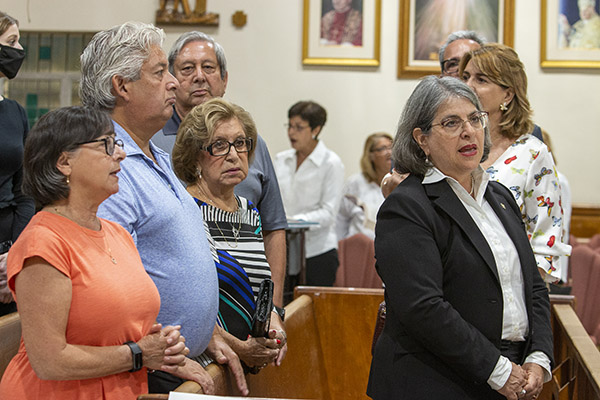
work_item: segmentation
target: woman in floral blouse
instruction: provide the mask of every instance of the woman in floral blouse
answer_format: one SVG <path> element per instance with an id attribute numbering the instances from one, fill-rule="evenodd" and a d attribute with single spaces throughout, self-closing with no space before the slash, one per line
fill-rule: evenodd
<path id="1" fill-rule="evenodd" d="M 511 190 L 521 210 L 524 221 L 540 272 L 547 282 L 555 282 L 561 278 L 561 268 L 559 256 L 570 254 L 570 246 L 563 243 L 562 234 L 563 215 L 560 186 L 553 158 L 544 144 L 530 133 L 534 127 L 531 117 L 531 110 L 527 95 L 527 79 L 524 68 L 515 51 L 507 46 L 493 43 L 484 45 L 479 49 L 466 54 L 461 61 L 459 73 L 463 80 L 476 92 L 485 110 L 489 113 L 489 125 L 492 142 L 492 146 L 488 160 L 482 164 L 493 180 L 499 181 Z"/>

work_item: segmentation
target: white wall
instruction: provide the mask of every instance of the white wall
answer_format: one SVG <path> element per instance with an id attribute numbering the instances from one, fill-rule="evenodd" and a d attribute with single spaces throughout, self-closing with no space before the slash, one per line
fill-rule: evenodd
<path id="1" fill-rule="evenodd" d="M 329 116 L 322 137 L 326 144 L 342 157 L 348 174 L 359 171 L 358 161 L 364 140 L 369 133 L 382 130 L 393 133 L 402 108 L 417 80 L 397 80 L 398 0 L 382 0 L 382 17 L 381 64 L 380 68 L 303 67 L 301 62 L 302 0 L 208 0 L 208 10 L 220 14 L 220 27 L 200 29 L 214 36 L 226 50 L 230 75 L 226 98 L 243 106 L 252 113 L 263 136 L 268 143 L 272 154 L 289 147 L 284 127 L 288 107 L 299 99 L 314 99 L 326 108 Z M 540 0 L 516 0 L 515 47 L 526 67 L 529 80 L 529 94 L 534 113 L 534 120 L 551 133 L 560 169 L 570 179 L 574 202 L 600 204 L 600 181 L 597 177 L 597 151 L 600 147 L 600 71 L 542 71 L 539 65 L 540 21 Z M 0 9 L 19 19 L 23 30 L 96 31 L 130 20 L 152 22 L 160 0 L 18 0 L 0 0 Z M 231 16 L 237 10 L 243 10 L 248 16 L 248 24 L 240 30 L 232 25 Z M 186 28 L 164 27 L 167 33 L 166 50 Z"/>

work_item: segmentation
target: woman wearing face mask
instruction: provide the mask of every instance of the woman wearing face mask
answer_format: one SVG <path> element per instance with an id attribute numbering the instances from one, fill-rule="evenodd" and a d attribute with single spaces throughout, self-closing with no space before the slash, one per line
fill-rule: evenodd
<path id="1" fill-rule="evenodd" d="M 24 142 L 29 129 L 25 111 L 18 103 L 0 95 L 0 153 L 0 316 L 16 311 L 16 307 L 6 281 L 6 257 L 8 250 L 33 215 L 34 211 L 34 201 L 21 193 L 23 153 Z M 15 77 L 25 56 L 24 51 L 19 41 L 18 21 L 0 10 L 0 78 L 6 78 L 11 79 Z"/>

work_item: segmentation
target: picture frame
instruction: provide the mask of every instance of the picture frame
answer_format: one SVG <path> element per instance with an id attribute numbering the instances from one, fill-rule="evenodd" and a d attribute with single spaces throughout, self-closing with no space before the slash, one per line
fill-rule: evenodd
<path id="1" fill-rule="evenodd" d="M 349 0 L 351 7 L 344 19 L 340 19 L 333 8 L 332 0 L 304 0 L 302 61 L 303 65 L 346 66 L 371 67 L 378 67 L 380 63 L 381 0 Z"/>
<path id="2" fill-rule="evenodd" d="M 397 73 L 398 78 L 417 78 L 428 75 L 441 73 L 438 55 L 439 47 L 443 44 L 450 33 L 460 30 L 473 30 L 478 32 L 490 42 L 497 42 L 512 46 L 514 42 L 514 19 L 515 7 L 514 0 L 491 0 L 472 2 L 464 1 L 462 9 L 457 6 L 457 1 L 449 2 L 442 0 L 399 0 L 398 68 Z"/>
<path id="3" fill-rule="evenodd" d="M 577 0 L 541 0 L 541 31 L 540 64 L 541 68 L 559 68 L 568 69 L 573 68 L 596 69 L 600 68 L 600 30 L 593 31 L 591 36 L 584 30 L 587 28 L 579 29 L 578 23 L 583 18 L 580 12 Z M 594 24 L 585 24 L 589 27 L 595 26 L 597 30 L 600 25 L 600 5 L 596 2 L 593 13 L 589 13 L 595 20 Z"/>

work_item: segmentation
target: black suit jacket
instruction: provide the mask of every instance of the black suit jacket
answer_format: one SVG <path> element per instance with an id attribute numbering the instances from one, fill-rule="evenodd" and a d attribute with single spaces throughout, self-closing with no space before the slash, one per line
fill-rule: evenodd
<path id="1" fill-rule="evenodd" d="M 386 286 L 385 297 L 387 308 L 386 324 L 375 349 L 369 382 L 368 394 L 375 399 L 437 399 L 494 398 L 499 396 L 486 382 L 499 359 L 503 313 L 503 296 L 492 251 L 483 235 L 463 205 L 445 180 L 433 184 L 421 185 L 422 178 L 412 175 L 397 187 L 381 206 L 377 220 L 375 246 L 378 272 Z M 518 208 L 509 190 L 497 182 L 489 182 L 485 197 L 503 224 L 518 251 L 524 280 L 524 289 L 529 325 L 529 331 L 526 355 L 539 350 L 552 357 L 552 335 L 550 323 L 550 306 L 546 288 L 539 274 Z"/>

